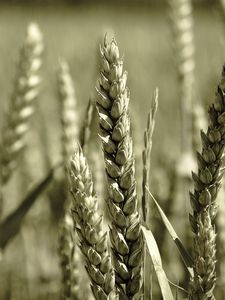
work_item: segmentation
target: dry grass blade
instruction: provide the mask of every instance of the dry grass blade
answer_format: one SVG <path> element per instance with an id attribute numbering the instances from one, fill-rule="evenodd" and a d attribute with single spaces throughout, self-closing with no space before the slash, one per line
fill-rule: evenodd
<path id="1" fill-rule="evenodd" d="M 190 221 L 192 229 L 194 233 L 194 278 L 191 282 L 190 300 L 199 297 L 198 299 L 214 299 L 213 292 L 216 282 L 216 274 L 215 270 L 216 262 L 216 250 L 215 237 L 216 239 L 215 227 L 213 223 L 217 212 L 217 203 L 216 199 L 221 185 L 221 180 L 224 170 L 222 164 L 222 157 L 224 153 L 225 135 L 225 101 L 224 97 L 225 89 L 225 67 L 223 67 L 222 78 L 218 86 L 214 102 L 209 109 L 209 124 L 207 132 L 201 132 L 202 145 L 202 149 L 201 153 L 197 153 L 198 170 L 197 174 L 193 173 L 192 175 L 194 183 L 194 193 L 190 193 L 190 199 L 193 211 L 193 215 L 190 215 Z"/>
<path id="2" fill-rule="evenodd" d="M 143 168 L 142 192 L 142 212 L 144 221 L 147 222 L 148 218 L 148 210 L 147 195 L 146 186 L 149 186 L 149 182 L 150 178 L 149 179 L 150 171 L 150 159 L 152 144 L 152 138 L 154 130 L 155 124 L 155 119 L 158 106 L 158 89 L 156 89 L 154 94 L 153 96 L 153 100 L 151 106 L 150 111 L 148 115 L 147 127 L 144 133 L 144 149 L 142 154 Z"/>
<path id="3" fill-rule="evenodd" d="M 147 188 L 149 194 L 153 200 L 161 217 L 163 222 L 167 229 L 167 230 L 174 241 L 180 253 L 181 257 L 191 276 L 193 277 L 193 261 L 191 257 L 186 250 L 178 236 L 172 225 L 169 221 L 159 204 L 155 198 Z"/>
<path id="4" fill-rule="evenodd" d="M 101 49 L 101 64 L 99 86 L 97 89 L 97 107 L 99 116 L 100 132 L 100 137 L 102 142 L 104 154 L 108 186 L 108 199 L 107 203 L 111 219 L 110 238 L 111 238 L 113 261 L 116 274 L 116 283 L 121 297 L 131 299 L 141 292 L 142 280 L 141 274 L 143 257 L 143 239 L 140 227 L 140 221 L 137 206 L 136 184 L 135 177 L 135 167 L 132 143 L 130 132 L 130 119 L 128 114 L 129 92 L 126 85 L 127 79 L 127 72 L 123 71 L 123 62 L 119 55 L 119 50 L 115 40 L 109 42 L 105 39 L 103 47 Z"/>
<path id="5" fill-rule="evenodd" d="M 25 217 L 34 203 L 47 187 L 49 185 L 53 178 L 54 171 L 56 167 L 50 170 L 50 171 L 44 179 L 29 193 L 28 194 L 16 210 L 3 220 L 0 225 L 0 249 L 4 249 L 7 245 L 10 240 L 19 232 L 21 225 Z"/>
<path id="6" fill-rule="evenodd" d="M 82 151 L 79 147 L 75 153 L 71 161 L 70 175 L 71 179 L 71 189 L 73 197 L 72 210 L 72 214 L 74 219 L 76 230 L 80 240 L 80 248 L 86 260 L 86 269 L 91 281 L 91 286 L 95 299 L 99 300 L 102 299 L 117 299 L 115 292 L 115 276 L 111 265 L 111 261 L 107 249 L 107 234 L 102 231 L 102 216 L 100 216 L 98 212 L 97 201 L 93 188 L 93 183 L 90 171 Z"/>
<path id="7" fill-rule="evenodd" d="M 174 300 L 170 287 L 168 280 L 163 268 L 161 258 L 157 244 L 153 235 L 151 231 L 142 226 L 141 228 L 144 235 L 147 246 L 148 251 L 151 257 L 152 262 L 157 276 L 161 291 L 163 299 L 164 300 Z"/>
<path id="8" fill-rule="evenodd" d="M 42 63 L 41 56 L 43 49 L 42 35 L 37 25 L 32 23 L 28 27 L 26 40 L 21 50 L 16 79 L 15 80 L 14 89 L 11 98 L 10 106 L 7 113 L 2 132 L 1 151 L 0 158 L 1 174 L 0 174 L 3 184 L 7 182 L 17 164 L 17 158 L 19 154 L 25 146 L 24 136 L 29 129 L 29 120 L 34 112 L 34 101 L 37 97 L 39 92 L 40 77 L 38 73 Z"/>

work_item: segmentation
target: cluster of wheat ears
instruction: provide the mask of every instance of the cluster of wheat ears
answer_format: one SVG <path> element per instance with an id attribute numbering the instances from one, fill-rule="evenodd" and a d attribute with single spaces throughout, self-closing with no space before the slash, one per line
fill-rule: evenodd
<path id="1" fill-rule="evenodd" d="M 188 271 L 188 290 L 183 290 L 186 299 L 197 300 L 215 300 L 214 291 L 216 284 L 216 232 L 215 221 L 218 205 L 216 199 L 221 185 L 225 138 L 225 67 L 222 72 L 222 78 L 218 86 L 213 104 L 208 108 L 209 120 L 207 132 L 201 131 L 202 152 L 197 152 L 197 172 L 191 174 L 195 190 L 189 194 L 192 211 L 190 218 L 190 229 L 193 233 L 193 245 L 191 250 L 187 251 L 176 234 L 171 224 L 150 191 L 150 157 L 155 119 L 158 103 L 158 89 L 154 94 L 148 117 L 147 128 L 144 135 L 142 195 L 136 195 L 135 162 L 129 113 L 130 92 L 127 86 L 127 73 L 115 39 L 108 41 L 106 37 L 100 49 L 100 69 L 95 101 L 91 100 L 86 111 L 84 124 L 80 131 L 77 118 L 75 93 L 68 65 L 65 61 L 60 60 L 58 84 L 61 113 L 64 177 L 63 185 L 65 193 L 63 217 L 60 221 L 59 253 L 61 261 L 62 279 L 62 299 L 80 299 L 80 269 L 84 266 L 89 277 L 91 289 L 96 300 L 113 299 L 151 299 L 152 282 L 150 273 L 155 271 L 163 300 L 179 299 L 178 292 L 179 286 L 172 287 L 163 268 L 160 254 L 157 245 L 157 237 L 153 236 L 149 219 L 149 201 L 154 202 L 169 233 L 173 238 Z M 4 204 L 3 189 L 12 176 L 26 145 L 25 134 L 30 129 L 29 120 L 34 111 L 34 103 L 39 93 L 40 77 L 39 72 L 42 62 L 43 43 L 41 32 L 36 24 L 31 24 L 28 28 L 27 36 L 21 51 L 15 83 L 8 110 L 4 117 L 0 148 L 1 209 Z M 99 200 L 87 159 L 93 120 L 96 109 L 99 126 L 99 138 L 101 142 L 104 159 L 107 188 L 105 194 L 108 216 L 107 221 L 109 230 L 105 229 L 103 215 L 98 207 Z M 63 164 L 60 163 L 31 191 L 17 209 L 0 223 L 0 247 L 3 251 L 10 240 L 18 232 L 23 219 L 36 199 L 44 190 L 53 177 L 54 170 Z M 183 105 L 190 96 L 190 91 L 186 88 L 191 86 L 193 64 L 190 60 L 193 50 L 190 44 L 184 44 L 181 52 L 181 66 L 180 71 L 184 78 L 183 82 Z M 187 20 L 180 25 L 189 24 L 188 16 L 184 16 Z M 182 57 L 186 64 L 182 64 Z M 186 112 L 190 108 L 183 108 Z M 186 57 L 187 52 L 191 55 Z"/>

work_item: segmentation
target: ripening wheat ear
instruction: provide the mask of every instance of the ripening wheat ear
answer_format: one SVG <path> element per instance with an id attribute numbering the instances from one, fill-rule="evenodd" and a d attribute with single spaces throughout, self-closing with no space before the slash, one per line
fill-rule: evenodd
<path id="1" fill-rule="evenodd" d="M 115 292 L 115 276 L 111 265 L 111 261 L 107 249 L 107 234 L 102 231 L 102 216 L 99 215 L 98 210 L 97 200 L 93 190 L 93 184 L 92 177 L 86 160 L 80 147 L 78 148 L 75 153 L 71 161 L 70 175 L 71 179 L 71 189 L 73 197 L 72 212 L 76 228 L 80 241 L 80 248 L 86 259 L 86 269 L 91 281 L 91 286 L 95 299 L 99 300 L 102 299 L 117 299 Z"/>
<path id="2" fill-rule="evenodd" d="M 127 72 L 123 72 L 123 62 L 119 57 L 119 49 L 114 39 L 109 44 L 105 39 L 103 47 L 101 49 L 101 65 L 99 85 L 97 89 L 97 107 L 99 116 L 100 132 L 103 147 L 108 185 L 108 196 L 107 203 L 112 222 L 111 224 L 110 233 L 112 248 L 113 261 L 116 274 L 116 281 L 120 296 L 130 299 L 140 292 L 142 283 L 141 272 L 142 268 L 143 244 L 143 240 L 140 228 L 139 214 L 137 210 L 137 201 L 134 160 L 130 130 L 130 119 L 128 113 L 129 92 L 126 86 L 127 76 Z"/>
<path id="3" fill-rule="evenodd" d="M 170 8 L 170 16 L 172 28 L 175 54 L 179 84 L 179 90 L 180 88 L 179 96 L 180 100 L 181 120 L 181 144 L 183 153 L 188 152 L 192 150 L 192 136 L 191 138 L 192 130 L 192 103 L 194 80 L 194 72 L 195 66 L 194 55 L 193 26 L 192 8 L 192 4 L 191 0 L 167 0 Z"/>
<path id="4" fill-rule="evenodd" d="M 34 112 L 34 101 L 37 97 L 39 92 L 40 77 L 38 73 L 42 63 L 41 55 L 43 51 L 43 46 L 42 35 L 39 28 L 36 24 L 33 23 L 28 26 L 26 40 L 21 50 L 15 82 L 10 104 L 4 123 L 2 132 L 0 165 L 1 173 L 1 177 L 3 184 L 7 182 L 17 164 L 17 157 L 25 145 L 24 137 L 26 132 L 29 130 L 29 120 Z"/>
<path id="5" fill-rule="evenodd" d="M 215 227 L 212 223 L 215 217 L 217 210 L 216 198 L 221 184 L 220 183 L 223 174 L 222 161 L 222 157 L 224 152 L 225 136 L 225 100 L 224 96 L 225 90 L 225 68 L 223 66 L 222 79 L 218 87 L 214 102 L 209 109 L 209 124 L 207 133 L 201 132 L 202 146 L 202 152 L 197 154 L 198 170 L 198 174 L 193 173 L 194 189 L 194 193 L 190 195 L 190 199 L 193 210 L 193 215 L 190 215 L 190 220 L 193 232 L 194 232 L 194 278 L 190 286 L 190 299 L 214 299 L 213 292 L 216 280 L 215 266 L 216 264 Z"/>
<path id="6" fill-rule="evenodd" d="M 61 261 L 62 279 L 63 290 L 62 295 L 62 299 L 79 299 L 79 289 L 78 285 L 79 281 L 79 262 L 80 254 L 76 245 L 77 238 L 73 231 L 73 220 L 70 212 L 71 204 L 70 194 L 68 193 L 67 178 L 68 174 L 67 169 L 67 164 L 69 163 L 73 153 L 74 143 L 78 142 L 78 135 L 79 131 L 78 126 L 78 120 L 76 106 L 77 101 L 76 100 L 74 85 L 70 73 L 69 67 L 66 61 L 61 60 L 58 76 L 58 91 L 60 106 L 62 133 L 62 154 L 65 165 L 65 178 L 64 185 L 66 198 L 64 205 L 65 212 L 64 213 L 63 219 L 60 225 L 59 240 L 59 252 Z"/>

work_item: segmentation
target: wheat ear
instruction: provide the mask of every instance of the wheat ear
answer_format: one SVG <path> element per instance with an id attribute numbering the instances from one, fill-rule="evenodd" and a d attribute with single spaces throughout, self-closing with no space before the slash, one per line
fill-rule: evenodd
<path id="1" fill-rule="evenodd" d="M 150 159 L 152 144 L 152 137 L 154 130 L 155 124 L 155 120 L 158 104 L 158 89 L 156 89 L 154 95 L 153 94 L 153 99 L 150 110 L 148 115 L 147 126 L 147 127 L 144 133 L 144 149 L 142 153 L 143 170 L 142 187 L 142 206 L 143 220 L 146 222 L 148 219 L 148 213 L 147 194 L 146 187 L 149 186 L 149 182 L 150 178 L 149 179 L 150 171 Z"/>
<path id="2" fill-rule="evenodd" d="M 86 260 L 86 269 L 91 281 L 91 287 L 96 300 L 105 299 L 117 299 L 114 288 L 115 284 L 115 276 L 111 265 L 111 261 L 107 249 L 107 233 L 103 233 L 102 226 L 102 216 L 99 215 L 98 210 L 97 200 L 93 190 L 93 183 L 91 174 L 86 160 L 80 147 L 76 151 L 71 161 L 70 175 L 71 179 L 71 189 L 73 197 L 72 212 L 76 228 L 80 241 L 80 248 Z"/>
<path id="3" fill-rule="evenodd" d="M 70 194 L 68 192 L 67 180 L 64 181 L 64 185 L 66 198 L 65 201 L 65 211 L 63 219 L 60 226 L 59 239 L 59 252 L 61 260 L 62 278 L 63 289 L 62 298 L 74 300 L 79 299 L 79 271 L 78 273 L 79 265 L 79 253 L 76 245 L 77 239 L 73 229 L 73 220 L 70 212 L 71 204 Z M 78 133 L 79 133 L 77 112 L 76 107 L 77 103 L 73 81 L 70 74 L 69 66 L 66 61 L 61 59 L 60 62 L 60 66 L 58 76 L 58 91 L 60 106 L 62 133 L 62 154 L 65 164 L 65 179 L 66 179 L 68 175 L 67 166 L 72 156 L 75 142 L 78 142 Z"/>
<path id="4" fill-rule="evenodd" d="M 1 172 L 1 176 L 3 184 L 7 182 L 17 164 L 17 158 L 22 149 L 25 145 L 24 137 L 26 132 L 29 130 L 29 120 L 34 111 L 34 101 L 37 97 L 39 90 L 38 88 L 41 80 L 38 73 L 42 62 L 41 57 L 43 50 L 43 46 L 42 35 L 37 25 L 32 23 L 28 26 L 26 40 L 21 50 L 13 92 L 11 98 L 10 106 L 7 113 L 2 132 L 1 151 L 2 149 L 0 160 Z"/>
<path id="5" fill-rule="evenodd" d="M 212 223 L 215 217 L 217 210 L 217 205 L 216 198 L 221 185 L 220 182 L 223 174 L 222 161 L 222 157 L 224 152 L 225 136 L 225 100 L 224 96 L 225 90 L 225 68 L 223 66 L 222 79 L 218 87 L 214 102 L 209 109 L 209 125 L 206 135 L 202 130 L 201 134 L 202 144 L 202 152 L 197 154 L 198 170 L 197 174 L 193 173 L 192 175 L 194 183 L 194 193 L 190 193 L 190 199 L 193 210 L 193 215 L 190 215 L 191 226 L 194 233 L 194 278 L 191 285 L 190 299 L 214 299 L 213 292 L 215 285 L 216 279 L 215 264 L 216 266 L 215 227 Z"/>
<path id="6" fill-rule="evenodd" d="M 112 40 L 109 44 L 105 38 L 103 47 L 101 49 L 101 67 L 99 85 L 97 89 L 97 107 L 99 116 L 100 132 L 103 147 L 108 185 L 108 196 L 107 203 L 112 222 L 111 224 L 110 233 L 112 248 L 113 261 L 116 274 L 116 281 L 120 294 L 120 298 L 126 295 L 128 299 L 132 299 L 141 290 L 142 280 L 141 271 L 142 267 L 143 245 L 143 239 L 140 230 L 140 225 L 139 214 L 137 210 L 137 202 L 134 159 L 131 136 L 130 135 L 130 120 L 128 114 L 129 91 L 126 85 L 127 77 L 127 72 L 123 72 L 123 62 L 119 57 L 119 50 L 115 40 Z"/>
<path id="7" fill-rule="evenodd" d="M 184 153 L 192 151 L 192 139 L 191 135 L 192 131 L 192 100 L 193 96 L 194 76 L 195 63 L 194 58 L 194 53 L 195 51 L 193 39 L 193 28 L 192 5 L 191 0 L 168 0 L 169 5 L 170 9 L 170 17 L 172 26 L 173 40 L 174 49 L 176 61 L 179 84 L 180 112 L 181 110 L 181 138 L 182 152 Z"/>
<path id="8" fill-rule="evenodd" d="M 58 90 L 60 103 L 61 117 L 61 122 L 63 130 L 62 142 L 63 148 L 62 154 L 68 163 L 74 150 L 74 142 L 78 140 L 79 131 L 78 122 L 78 118 L 76 110 L 77 102 L 74 85 L 70 73 L 69 67 L 66 61 L 61 59 L 60 62 L 60 66 L 58 80 Z"/>

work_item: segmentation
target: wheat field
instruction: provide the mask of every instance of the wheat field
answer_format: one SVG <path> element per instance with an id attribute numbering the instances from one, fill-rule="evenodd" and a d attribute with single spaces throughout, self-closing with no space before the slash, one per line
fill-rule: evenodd
<path id="1" fill-rule="evenodd" d="M 225 244 L 224 161 L 225 91 L 224 50 L 225 46 L 223 1 L 193 4 L 190 0 L 169 0 L 161 4 L 142 1 L 122 2 L 80 1 L 74 4 L 58 3 L 0 3 L 0 55 L 1 59 L 0 78 L 1 92 L 0 182 L 0 300 L 59 299 L 69 300 L 90 299 L 157 299 L 225 300 Z"/>

